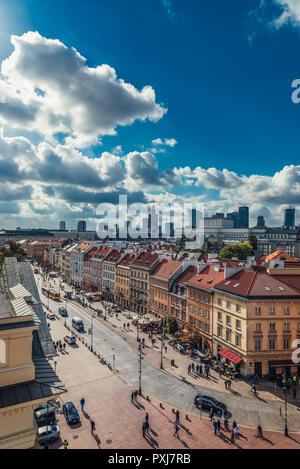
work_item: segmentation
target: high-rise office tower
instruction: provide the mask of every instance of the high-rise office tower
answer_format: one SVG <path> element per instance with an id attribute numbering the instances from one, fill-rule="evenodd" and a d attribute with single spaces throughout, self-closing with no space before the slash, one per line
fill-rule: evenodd
<path id="1" fill-rule="evenodd" d="M 266 227 L 265 226 L 265 220 L 263 216 L 258 216 L 257 221 L 257 227 L 262 228 Z"/>
<path id="2" fill-rule="evenodd" d="M 59 227 L 59 231 L 66 231 L 66 222 L 64 221 L 60 221 Z"/>
<path id="3" fill-rule="evenodd" d="M 233 227 L 236 228 L 238 227 L 238 216 L 239 216 L 238 212 L 231 212 L 233 213 L 228 213 L 227 215 L 227 219 L 233 220 L 234 224 Z"/>
<path id="4" fill-rule="evenodd" d="M 78 229 L 77 227 L 78 232 L 86 232 L 86 222 L 81 220 L 81 221 L 78 222 Z"/>
<path id="5" fill-rule="evenodd" d="M 294 227 L 295 225 L 295 208 L 292 209 L 291 207 L 287 209 L 286 209 L 284 213 L 284 226 L 287 227 Z"/>
<path id="6" fill-rule="evenodd" d="M 238 228 L 249 228 L 249 207 L 245 206 L 246 207 L 239 207 L 238 220 Z"/>

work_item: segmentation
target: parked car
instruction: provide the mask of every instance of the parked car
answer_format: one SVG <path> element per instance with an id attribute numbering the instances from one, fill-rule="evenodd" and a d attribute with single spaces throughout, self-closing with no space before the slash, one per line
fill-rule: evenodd
<path id="1" fill-rule="evenodd" d="M 75 406 L 72 402 L 68 402 L 64 404 L 63 405 L 62 410 L 64 415 L 66 419 L 69 424 L 74 424 L 80 421 L 79 413 L 78 412 Z"/>
<path id="2" fill-rule="evenodd" d="M 56 418 L 54 409 L 49 405 L 44 405 L 39 407 L 34 410 L 34 416 L 38 427 L 43 427 L 48 425 L 52 425 L 56 422 Z"/>
<path id="3" fill-rule="evenodd" d="M 72 345 L 76 343 L 76 338 L 75 336 L 71 334 L 67 334 L 64 338 L 64 341 L 70 345 Z"/>
<path id="4" fill-rule="evenodd" d="M 59 307 L 58 311 L 61 316 L 66 317 L 68 316 L 67 309 L 64 307 Z"/>
<path id="5" fill-rule="evenodd" d="M 54 313 L 48 313 L 47 316 L 47 318 L 51 320 L 55 320 L 56 318 Z"/>
<path id="6" fill-rule="evenodd" d="M 194 403 L 196 407 L 201 408 L 201 409 L 210 411 L 211 407 L 217 415 L 226 415 L 227 410 L 227 406 L 219 401 L 211 397 L 203 395 L 196 395 L 194 399 Z"/>
<path id="7" fill-rule="evenodd" d="M 59 439 L 60 437 L 60 430 L 58 426 L 51 425 L 53 426 L 50 426 L 40 427 L 37 434 L 40 445 L 44 445 L 48 443 L 52 443 Z"/>

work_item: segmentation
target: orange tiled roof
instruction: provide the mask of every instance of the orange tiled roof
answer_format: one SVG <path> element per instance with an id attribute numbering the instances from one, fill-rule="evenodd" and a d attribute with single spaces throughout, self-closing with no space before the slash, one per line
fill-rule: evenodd
<path id="1" fill-rule="evenodd" d="M 220 267 L 218 271 L 217 270 L 216 271 L 214 266 L 209 265 L 201 272 L 197 274 L 191 279 L 189 280 L 188 285 L 189 286 L 194 286 L 202 288 L 209 289 L 213 288 L 217 283 L 224 279 L 224 269 Z"/>
<path id="2" fill-rule="evenodd" d="M 170 279 L 173 274 L 182 266 L 182 262 L 180 261 L 164 259 L 158 266 L 153 273 L 152 276 L 158 277 L 164 279 Z"/>
<path id="3" fill-rule="evenodd" d="M 287 262 L 292 262 L 299 263 L 299 261 L 297 258 L 293 257 L 281 250 L 278 250 L 274 252 L 265 257 L 265 262 L 268 263 L 272 260 L 275 259 L 281 260 L 282 259 L 286 261 Z"/>

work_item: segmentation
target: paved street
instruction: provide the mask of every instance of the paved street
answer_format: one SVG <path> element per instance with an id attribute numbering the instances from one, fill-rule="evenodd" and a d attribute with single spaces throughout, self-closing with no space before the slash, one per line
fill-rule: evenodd
<path id="1" fill-rule="evenodd" d="M 233 444 L 228 440 L 229 435 L 223 428 L 219 436 L 214 436 L 212 422 L 203 414 L 188 413 L 181 411 L 181 421 L 179 433 L 179 438 L 174 437 L 174 417 L 173 407 L 150 396 L 149 401 L 139 396 L 136 404 L 131 403 L 131 393 L 134 388 L 126 383 L 119 374 L 115 374 L 105 366 L 100 364 L 98 359 L 80 342 L 75 346 L 67 346 L 66 352 L 61 353 L 55 358 L 57 369 L 68 390 L 56 406 L 58 424 L 61 431 L 61 440 L 49 447 L 63 449 L 63 440 L 67 439 L 69 443 L 69 449 L 111 449 L 142 449 L 151 448 L 168 449 L 201 448 L 206 449 L 271 448 L 300 448 L 300 436 L 296 434 L 287 439 L 281 433 L 273 432 L 264 432 L 265 441 L 255 438 L 255 430 L 241 427 L 241 437 Z M 73 401 L 79 411 L 81 419 L 81 423 L 70 427 L 61 413 L 62 402 Z M 66 331 L 62 320 L 51 321 L 51 332 L 54 340 L 62 340 Z M 151 430 L 145 440 L 142 435 L 142 425 L 145 415 L 148 411 Z M 83 396 L 86 401 L 84 414 L 80 409 L 79 402 Z M 94 420 L 96 427 L 94 435 L 91 434 L 90 419 Z"/>
<path id="2" fill-rule="evenodd" d="M 167 371 L 163 372 L 147 361 L 143 359 L 143 377 L 142 381 L 144 393 L 155 397 L 175 407 L 182 408 L 189 412 L 195 412 L 193 400 L 196 393 L 208 394 L 227 404 L 228 409 L 233 419 L 237 419 L 245 425 L 255 427 L 260 424 L 265 428 L 274 429 L 282 431 L 284 423 L 284 414 L 282 402 L 273 400 L 265 400 L 249 398 L 241 395 L 233 395 L 222 391 L 210 390 L 206 387 L 187 382 L 185 379 L 177 377 Z M 131 345 L 127 333 L 116 333 L 116 327 L 113 323 L 109 328 L 105 322 L 96 318 L 93 322 L 93 348 L 108 362 L 112 363 L 114 354 L 116 358 L 116 368 L 123 379 L 130 385 L 136 387 L 138 386 L 138 359 L 136 351 Z M 86 332 L 91 327 L 91 316 L 83 307 L 68 301 L 68 314 L 67 325 L 71 326 L 71 317 L 78 316 L 84 320 Z M 296 410 L 295 406 L 289 405 L 288 415 L 290 430 L 299 431 L 300 427 L 300 413 Z M 65 302 L 56 303 L 49 300 L 50 309 L 57 312 L 59 306 Z M 87 343 L 91 344 L 91 336 L 85 332 L 82 337 Z M 43 300 L 46 305 L 48 300 L 43 296 Z"/>

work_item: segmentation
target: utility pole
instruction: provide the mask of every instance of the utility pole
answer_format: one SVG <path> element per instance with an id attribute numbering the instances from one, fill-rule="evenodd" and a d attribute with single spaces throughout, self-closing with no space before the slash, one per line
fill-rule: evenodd
<path id="1" fill-rule="evenodd" d="M 139 348 L 139 394 L 141 397 L 142 393 L 142 347 L 140 343 Z"/>

